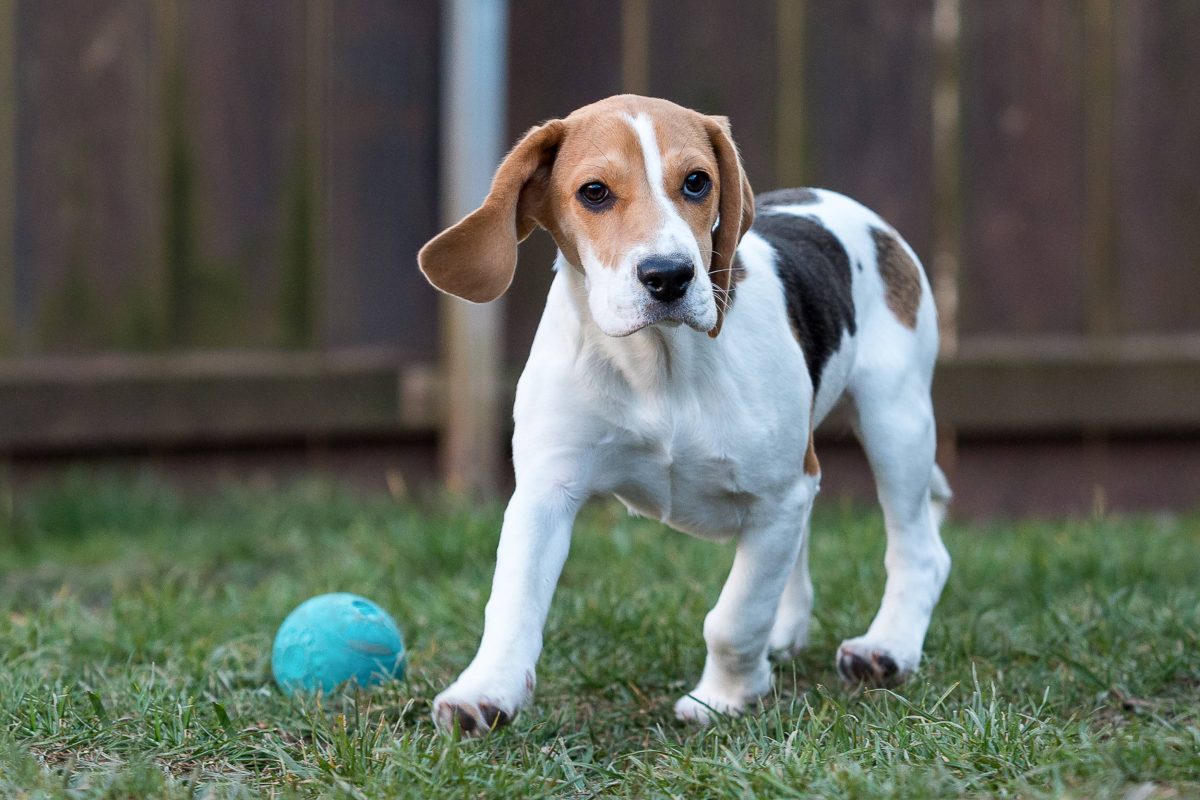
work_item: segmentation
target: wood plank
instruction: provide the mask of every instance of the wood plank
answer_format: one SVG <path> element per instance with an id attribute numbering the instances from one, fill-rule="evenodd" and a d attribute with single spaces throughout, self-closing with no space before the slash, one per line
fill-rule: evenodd
<path id="1" fill-rule="evenodd" d="M 1084 5 L 1086 78 L 1084 104 L 1086 114 L 1085 145 L 1085 231 L 1088 245 L 1084 285 L 1087 333 L 1094 336 L 1106 336 L 1114 333 L 1118 299 L 1116 291 L 1116 263 L 1117 219 L 1115 214 L 1114 187 L 1113 107 L 1115 74 L 1114 0 L 1088 0 Z"/>
<path id="2" fill-rule="evenodd" d="M 16 0 L 0 0 L 0 352 L 10 352 L 15 346 L 13 321 L 16 203 L 16 131 L 17 123 L 16 48 L 17 35 L 16 24 Z"/>
<path id="3" fill-rule="evenodd" d="M 1189 0 L 1154 2 L 1120 0 L 1117 4 L 1115 126 L 1115 218 L 1121 222 L 1116 234 L 1117 261 L 1116 294 L 1119 300 L 1117 331 L 1178 332 L 1200 330 L 1200 226 L 1196 220 L 1200 207 L 1200 81 L 1200 4 Z"/>
<path id="4" fill-rule="evenodd" d="M 649 85 L 649 60 L 650 0 L 621 0 L 621 90 L 626 93 L 646 95 Z"/>
<path id="5" fill-rule="evenodd" d="M 774 75 L 776 100 L 774 177 L 777 185 L 783 187 L 808 185 L 806 131 L 807 115 L 806 78 L 808 0 L 776 0 L 776 66 Z"/>
<path id="6" fill-rule="evenodd" d="M 359 350 L 324 354 L 216 353 L 164 356 L 110 356 L 87 359 L 43 358 L 0 362 L 0 451 L 89 451 L 98 448 L 252 443 L 289 438 L 313 439 L 357 435 L 429 433 L 440 423 L 440 406 L 432 401 L 441 393 L 430 369 L 419 365 L 401 366 L 401 355 L 393 350 Z"/>
<path id="7" fill-rule="evenodd" d="M 152 77 L 153 10 L 148 4 L 126 0 L 58 3 L 18 2 L 16 12 L 17 103 L 22 122 L 17 130 L 16 191 L 19 200 L 15 233 L 14 285 L 17 337 L 30 349 L 58 352 L 92 352 L 109 348 L 144 349 L 162 344 L 162 328 L 155 296 L 160 234 L 154 137 L 158 121 L 153 112 L 156 90 Z"/>
<path id="8" fill-rule="evenodd" d="M 1158 432 L 1200 430 L 1200 337 L 1141 337 L 1118 341 L 1056 340 L 1036 339 L 1023 342 L 1007 339 L 964 342 L 955 356 L 939 365 L 935 375 L 934 395 L 939 423 L 951 424 L 961 434 L 1033 434 L 1071 431 Z"/>
<path id="9" fill-rule="evenodd" d="M 963 4 L 962 112 L 964 149 L 962 171 L 965 190 L 965 248 L 960 289 L 959 326 L 962 337 L 983 333 L 1080 333 L 1085 330 L 1084 271 L 1089 249 L 1085 240 L 1085 187 L 1084 38 L 1082 4 L 1015 0 L 1008 2 L 972 2 Z"/>
<path id="10" fill-rule="evenodd" d="M 837 3 L 809 3 L 806 22 L 806 108 L 807 182 L 851 195 L 881 214 L 903 234 L 922 258 L 931 262 L 934 204 L 932 102 L 935 74 L 935 45 L 933 37 L 933 0 L 893 0 L 887 3 L 855 0 Z"/>
<path id="11" fill-rule="evenodd" d="M 770 86 L 776 70 L 776 9 L 774 3 L 730 3 L 725 0 L 655 0 L 651 5 L 649 92 L 705 113 L 728 116 L 751 183 L 758 192 L 776 187 L 775 98 Z"/>
<path id="12" fill-rule="evenodd" d="M 941 351 L 944 355 L 956 352 L 959 336 L 958 313 L 963 241 L 962 128 L 962 103 L 960 66 L 962 62 L 961 0 L 935 0 L 932 20 L 935 54 L 935 73 L 932 102 L 933 186 L 933 214 L 931 251 L 926 263 L 938 312 Z M 946 456 L 952 457 L 953 439 L 952 435 L 945 439 Z"/>
<path id="13" fill-rule="evenodd" d="M 332 4 L 327 121 L 327 237 L 320 280 L 319 343 L 330 348 L 373 344 L 399 347 L 412 359 L 434 359 L 438 351 L 437 295 L 417 270 L 416 252 L 438 230 L 439 140 L 439 3 L 435 0 L 340 0 Z"/>
<path id="14" fill-rule="evenodd" d="M 305 179 L 304 99 L 305 14 L 297 13 L 293 0 L 190 0 L 181 6 L 180 53 L 184 78 L 183 130 L 194 164 L 196 262 L 191 269 L 188 290 L 192 295 L 188 343 L 194 346 L 271 346 L 283 343 L 281 310 L 292 194 L 309 190 Z"/>
<path id="15" fill-rule="evenodd" d="M 402 436 L 435 434 L 445 418 L 444 381 L 436 364 L 409 362 L 398 349 L 356 349 L 322 353 L 228 352 L 181 355 L 19 359 L 0 362 L 0 451 L 78 451 L 117 446 L 178 446 L 260 442 L 287 438 L 328 438 L 362 435 Z M 937 367 L 934 394 L 939 425 L 954 427 L 961 436 L 1037 436 L 1102 431 L 1132 435 L 1200 432 L 1200 337 L 1137 337 L 1103 345 L 1070 339 L 972 340 Z M 500 404 L 510 408 L 516 373 L 506 375 Z"/>

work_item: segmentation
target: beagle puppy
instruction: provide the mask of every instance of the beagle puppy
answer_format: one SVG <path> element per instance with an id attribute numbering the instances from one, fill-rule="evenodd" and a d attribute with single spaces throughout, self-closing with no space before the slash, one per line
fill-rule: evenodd
<path id="1" fill-rule="evenodd" d="M 935 425 L 930 390 L 938 343 L 936 314 L 928 281 L 908 244 L 880 217 L 848 197 L 820 189 L 789 189 L 753 196 L 726 118 L 703 115 L 665 100 L 622 94 L 531 129 L 502 161 L 481 207 L 427 243 L 418 255 L 420 269 L 436 288 L 474 303 L 486 303 L 505 293 L 515 273 L 518 243 L 542 226 L 559 246 L 552 286 L 516 395 L 513 447 L 516 489 L 506 509 L 481 644 L 471 664 L 433 703 L 437 726 L 479 736 L 509 722 L 531 699 L 546 617 L 580 507 L 592 496 L 615 496 L 630 510 L 701 538 L 737 543 L 731 573 L 702 627 L 708 655 L 699 683 L 674 705 L 678 718 L 705 724 L 717 714 L 736 715 L 771 691 L 770 656 L 791 656 L 806 644 L 813 592 L 807 564 L 808 521 L 821 478 L 811 432 L 836 404 L 847 407 L 874 474 L 887 532 L 887 579 L 880 609 L 865 634 L 841 642 L 835 662 L 843 680 L 879 685 L 900 682 L 917 668 L 930 618 L 951 566 L 938 532 L 951 491 L 935 462 Z"/>

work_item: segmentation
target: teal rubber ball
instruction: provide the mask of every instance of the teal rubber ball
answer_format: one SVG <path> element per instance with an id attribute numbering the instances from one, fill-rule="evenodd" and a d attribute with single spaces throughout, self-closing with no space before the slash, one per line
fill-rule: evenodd
<path id="1" fill-rule="evenodd" d="M 272 670 L 276 683 L 284 693 L 290 696 L 296 692 L 331 691 L 350 680 L 365 688 L 405 675 L 405 651 L 401 631 L 390 615 L 370 600 L 350 593 L 331 593 L 314 597 L 301 604 L 286 617 L 275 636 L 272 652 Z"/>

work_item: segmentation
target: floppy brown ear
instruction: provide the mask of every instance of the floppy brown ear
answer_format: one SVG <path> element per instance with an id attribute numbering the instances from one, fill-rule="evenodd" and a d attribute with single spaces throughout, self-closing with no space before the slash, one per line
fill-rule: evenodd
<path id="1" fill-rule="evenodd" d="M 562 138 L 564 126 L 558 119 L 530 130 L 508 154 L 497 169 L 488 195 L 478 209 L 425 244 L 418 254 L 420 270 L 436 288 L 472 302 L 482 303 L 494 300 L 508 290 L 514 276 L 517 258 L 517 246 L 545 217 L 546 195 L 555 155 Z"/>
<path id="2" fill-rule="evenodd" d="M 724 117 L 707 117 L 706 125 L 718 165 L 720 194 L 719 199 L 719 221 L 713 237 L 713 254 L 708 271 L 714 287 L 724 294 L 729 291 L 732 280 L 734 255 L 741 238 L 752 225 L 754 217 L 754 196 L 732 137 L 729 121 Z M 725 301 L 719 300 L 717 304 L 718 314 L 716 325 L 708 334 L 714 338 L 718 335 L 724 320 Z"/>

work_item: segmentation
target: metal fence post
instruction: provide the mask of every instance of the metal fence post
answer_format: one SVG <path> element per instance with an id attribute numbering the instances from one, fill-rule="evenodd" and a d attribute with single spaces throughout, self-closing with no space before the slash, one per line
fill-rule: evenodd
<path id="1" fill-rule="evenodd" d="M 448 0 L 444 6 L 441 178 L 443 224 L 452 224 L 476 208 L 486 195 L 492 175 L 502 155 L 505 131 L 508 0 Z M 503 326 L 503 301 L 474 306 L 447 296 L 441 302 L 444 371 L 446 378 L 446 413 L 442 444 L 442 463 L 446 487 L 455 492 L 492 494 L 498 487 L 500 471 L 500 396 Z"/>

